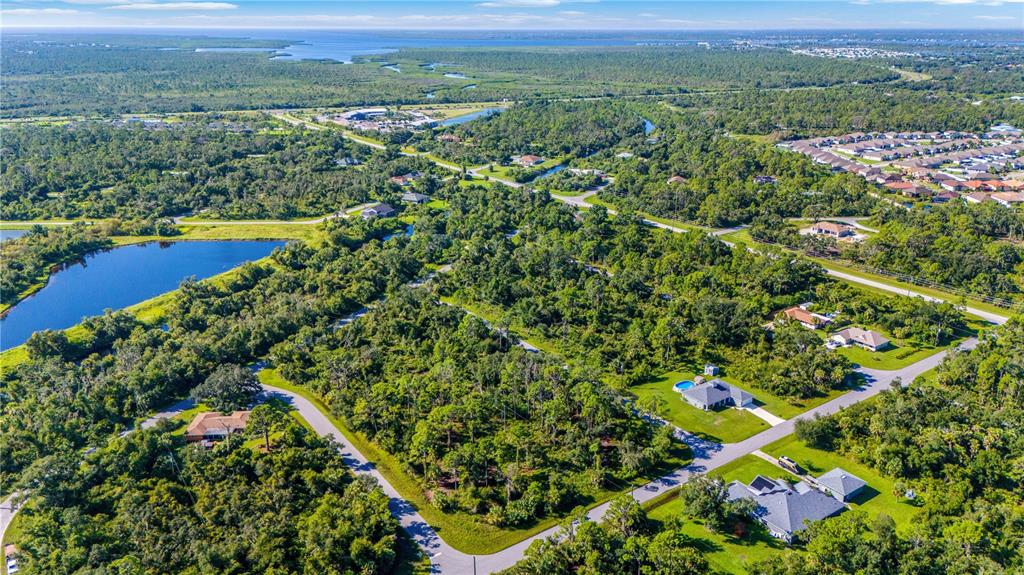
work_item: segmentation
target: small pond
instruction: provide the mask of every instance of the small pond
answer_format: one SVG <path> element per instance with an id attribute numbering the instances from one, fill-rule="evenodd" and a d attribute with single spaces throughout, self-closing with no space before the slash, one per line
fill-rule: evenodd
<path id="1" fill-rule="evenodd" d="M 31 230 L 25 229 L 0 229 L 0 243 L 23 236 Z"/>

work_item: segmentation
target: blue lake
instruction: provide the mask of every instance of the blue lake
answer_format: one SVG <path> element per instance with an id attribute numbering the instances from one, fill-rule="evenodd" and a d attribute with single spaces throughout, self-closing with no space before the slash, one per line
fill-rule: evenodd
<path id="1" fill-rule="evenodd" d="M 191 276 L 203 279 L 231 269 L 245 262 L 268 256 L 276 247 L 284 245 L 284 241 L 184 241 L 180 242 L 153 242 L 116 248 L 88 256 L 81 262 L 69 265 L 52 275 L 47 285 L 34 295 L 18 303 L 0 321 L 0 350 L 23 344 L 35 331 L 46 329 L 64 329 L 77 324 L 85 317 L 99 315 L 106 309 L 120 309 L 175 289 L 185 279 Z"/>
<path id="2" fill-rule="evenodd" d="M 479 118 L 489 116 L 503 111 L 503 108 L 492 107 L 494 108 L 485 108 L 475 112 L 450 118 L 442 121 L 437 124 L 440 126 L 449 126 L 462 124 Z"/>
<path id="3" fill-rule="evenodd" d="M 0 229 L 0 244 L 2 242 L 20 237 L 28 233 L 31 230 L 25 229 Z"/>

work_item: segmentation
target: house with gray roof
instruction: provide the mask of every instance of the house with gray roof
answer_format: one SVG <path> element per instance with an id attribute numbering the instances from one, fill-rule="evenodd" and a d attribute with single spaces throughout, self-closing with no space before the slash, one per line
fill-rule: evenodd
<path id="1" fill-rule="evenodd" d="M 689 388 L 682 391 L 683 399 L 693 406 L 703 410 L 709 410 L 727 406 L 742 407 L 750 405 L 754 399 L 750 393 L 716 378 L 709 381 L 698 383 Z"/>
<path id="2" fill-rule="evenodd" d="M 830 493 L 837 499 L 844 502 L 848 502 L 859 494 L 867 484 L 860 478 L 840 468 L 835 468 L 817 478 L 816 482 L 821 488 Z"/>
<path id="3" fill-rule="evenodd" d="M 361 217 L 365 220 L 388 217 L 394 214 L 395 208 L 385 202 L 365 209 L 361 213 Z"/>
<path id="4" fill-rule="evenodd" d="M 809 522 L 818 521 L 838 514 L 846 509 L 845 505 L 836 499 L 801 482 L 792 486 L 783 480 L 774 480 L 758 475 L 748 486 L 736 480 L 727 486 L 730 501 L 744 498 L 753 500 L 757 505 L 754 517 L 765 526 L 773 536 L 788 542 L 792 541 L 794 534 L 806 529 Z"/>

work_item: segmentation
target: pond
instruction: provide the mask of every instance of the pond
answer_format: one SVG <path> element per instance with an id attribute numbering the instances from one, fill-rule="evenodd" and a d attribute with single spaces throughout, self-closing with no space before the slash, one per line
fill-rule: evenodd
<path id="1" fill-rule="evenodd" d="M 458 125 L 480 118 L 499 113 L 503 110 L 503 108 L 497 107 L 489 107 L 471 113 L 449 118 L 438 123 L 440 127 Z"/>
<path id="2" fill-rule="evenodd" d="M 539 180 L 550 176 L 559 172 L 567 168 L 566 164 L 558 164 L 547 169 L 538 175 L 535 179 Z"/>
<path id="3" fill-rule="evenodd" d="M 29 233 L 30 230 L 26 229 L 0 229 L 0 243 L 9 240 L 17 238 Z"/>
<path id="4" fill-rule="evenodd" d="M 643 130 L 645 135 L 648 135 L 656 129 L 655 124 L 649 120 L 643 117 Z"/>
<path id="5" fill-rule="evenodd" d="M 245 262 L 268 256 L 276 247 L 284 245 L 284 241 L 185 241 L 181 242 L 153 242 L 116 248 L 93 254 L 52 274 L 47 285 L 35 294 L 15 305 L 0 321 L 0 351 L 24 343 L 33 332 L 44 329 L 64 329 L 77 324 L 85 317 L 99 315 L 106 309 L 119 309 L 176 289 L 182 280 L 191 276 L 203 279 L 231 269 Z"/>

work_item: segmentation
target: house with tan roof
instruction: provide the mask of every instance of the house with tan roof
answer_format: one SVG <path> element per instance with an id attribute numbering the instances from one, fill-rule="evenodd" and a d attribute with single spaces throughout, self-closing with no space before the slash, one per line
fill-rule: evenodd
<path id="1" fill-rule="evenodd" d="M 230 435 L 244 430 L 251 412 L 247 411 L 236 411 L 227 415 L 217 412 L 207 412 L 199 413 L 192 421 L 187 428 L 185 434 L 186 441 L 190 443 L 199 442 L 206 444 L 222 440 Z"/>
<path id="2" fill-rule="evenodd" d="M 1004 191 L 1002 192 L 995 192 L 990 195 L 991 200 L 995 201 L 1007 207 L 1024 204 L 1024 192 L 1016 192 Z"/>
<path id="3" fill-rule="evenodd" d="M 891 341 L 873 330 L 867 330 L 857 327 L 850 327 L 837 332 L 832 337 L 833 341 L 845 345 L 855 344 L 871 351 L 878 351 L 891 345 Z"/>
<path id="4" fill-rule="evenodd" d="M 514 162 L 521 166 L 526 168 L 538 165 L 544 162 L 546 160 L 544 158 L 539 156 L 530 154 L 519 156 L 513 159 Z"/>
<path id="5" fill-rule="evenodd" d="M 837 238 L 851 236 L 855 234 L 853 227 L 849 225 L 825 221 L 827 222 L 817 222 L 811 227 L 811 231 L 816 234 L 827 235 Z"/>

